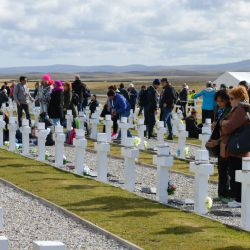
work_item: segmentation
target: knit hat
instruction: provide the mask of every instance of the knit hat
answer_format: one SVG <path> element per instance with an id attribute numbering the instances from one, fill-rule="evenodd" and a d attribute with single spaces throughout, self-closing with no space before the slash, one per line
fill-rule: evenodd
<path id="1" fill-rule="evenodd" d="M 155 79 L 153 82 L 154 85 L 160 85 L 160 80 L 159 79 Z"/>
<path id="2" fill-rule="evenodd" d="M 53 93 L 55 91 L 63 90 L 63 82 L 59 80 L 56 80 L 54 83 Z"/>
<path id="3" fill-rule="evenodd" d="M 45 74 L 44 76 L 43 74 L 42 80 L 47 81 L 51 81 L 51 76 L 49 74 Z"/>

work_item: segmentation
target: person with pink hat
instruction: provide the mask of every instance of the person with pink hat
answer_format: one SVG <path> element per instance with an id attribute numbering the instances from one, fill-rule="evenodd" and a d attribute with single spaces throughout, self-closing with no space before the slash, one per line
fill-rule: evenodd
<path id="1" fill-rule="evenodd" d="M 40 112 L 48 114 L 48 107 L 50 100 L 51 88 L 51 84 L 53 80 L 52 80 L 50 75 L 48 74 L 47 74 L 42 77 L 42 79 L 41 84 L 38 90 L 37 99 L 39 101 L 40 107 Z"/>
<path id="2" fill-rule="evenodd" d="M 48 112 L 49 116 L 52 120 L 54 125 L 60 125 L 61 122 L 63 118 L 63 111 L 64 97 L 63 90 L 64 90 L 63 86 L 63 82 L 59 80 L 56 80 L 54 83 L 54 87 L 52 90 L 50 97 L 50 101 L 48 109 Z"/>

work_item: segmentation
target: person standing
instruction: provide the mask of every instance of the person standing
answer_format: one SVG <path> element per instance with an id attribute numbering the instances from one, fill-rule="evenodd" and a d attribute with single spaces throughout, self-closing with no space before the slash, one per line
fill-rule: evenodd
<path id="1" fill-rule="evenodd" d="M 64 110 L 64 118 L 67 113 L 67 110 L 72 110 L 72 114 L 75 119 L 77 115 L 77 113 L 76 108 L 72 100 L 72 87 L 70 82 L 65 82 L 64 85 L 64 106 L 63 104 Z"/>
<path id="2" fill-rule="evenodd" d="M 57 80 L 54 84 L 54 87 L 51 94 L 50 101 L 48 109 L 49 118 L 51 118 L 53 122 L 53 125 L 60 125 L 60 124 L 63 119 L 63 109 L 64 99 L 63 88 L 63 84 L 61 81 Z"/>
<path id="3" fill-rule="evenodd" d="M 175 90 L 168 81 L 167 78 L 163 78 L 161 81 L 163 88 L 160 99 L 161 118 L 162 122 L 163 120 L 166 126 L 167 125 L 169 133 L 168 140 L 173 140 L 172 124 L 171 122 L 172 112 L 174 108 L 174 106 L 177 100 L 176 92 Z"/>
<path id="4" fill-rule="evenodd" d="M 76 75 L 75 77 L 75 81 L 72 84 L 73 95 L 77 95 L 78 97 L 78 105 L 77 103 L 78 112 L 82 111 L 83 109 L 83 98 L 84 86 L 81 80 L 80 79 L 80 75 Z"/>
<path id="5" fill-rule="evenodd" d="M 182 86 L 182 90 L 180 91 L 179 95 L 181 110 L 183 114 L 183 117 L 186 118 L 186 107 L 188 100 L 188 87 L 186 83 L 185 82 Z"/>
<path id="6" fill-rule="evenodd" d="M 212 123 L 214 119 L 214 109 L 216 105 L 214 99 L 214 98 L 216 91 L 212 86 L 212 84 L 213 83 L 209 82 L 206 85 L 206 89 L 205 89 L 194 95 L 194 99 L 201 97 L 203 98 L 202 107 L 202 123 L 204 124 L 206 120 L 207 119 L 211 119 Z"/>
<path id="7" fill-rule="evenodd" d="M 29 101 L 34 101 L 30 94 L 29 90 L 27 87 L 27 77 L 23 76 L 22 75 L 19 79 L 19 83 L 16 85 L 15 85 L 13 94 L 15 102 L 16 102 L 17 106 L 18 118 L 18 123 L 20 128 L 22 125 L 22 117 L 23 109 L 26 115 L 26 119 L 30 120 L 29 121 L 30 126 L 31 125 L 31 121 L 29 109 L 29 104 L 28 106 Z"/>
<path id="8" fill-rule="evenodd" d="M 230 196 L 235 200 L 228 203 L 228 207 L 236 208 L 241 206 L 241 183 L 235 181 L 235 174 L 236 170 L 242 170 L 242 157 L 250 157 L 250 152 L 246 152 L 245 154 L 237 155 L 232 154 L 228 150 L 228 143 L 231 135 L 240 128 L 244 126 L 249 123 L 249 112 L 250 110 L 249 99 L 247 91 L 244 87 L 240 86 L 235 87 L 229 91 L 230 101 L 232 108 L 231 112 L 221 121 L 221 134 L 220 153 L 221 157 L 228 159 L 228 164 L 230 180 Z M 247 141 L 250 138 L 246 138 Z"/>
<path id="9" fill-rule="evenodd" d="M 156 122 L 156 118 L 155 117 L 157 113 L 158 108 L 158 104 L 159 94 L 156 90 L 160 87 L 160 83 L 159 79 L 155 79 L 153 82 L 153 84 L 147 88 L 146 93 L 146 103 L 144 108 L 144 112 L 146 129 L 146 133 L 149 139 L 153 137 L 153 130 Z"/>
<path id="10" fill-rule="evenodd" d="M 129 86 L 128 91 L 129 97 L 129 101 L 131 108 L 133 111 L 134 112 L 135 112 L 135 108 L 137 101 L 138 94 L 135 88 L 133 83 L 132 82 Z"/>
<path id="11" fill-rule="evenodd" d="M 143 111 L 146 104 L 146 92 L 147 88 L 144 84 L 142 87 L 141 85 L 141 89 L 138 96 L 138 103 L 139 111 L 138 115 L 139 117 L 142 113 L 142 111 Z"/>
<path id="12" fill-rule="evenodd" d="M 38 89 L 37 98 L 38 102 L 39 100 L 40 108 L 40 113 L 44 113 L 48 114 L 48 106 L 50 101 L 51 89 L 51 85 L 52 81 L 50 75 L 45 75 L 42 77 L 42 81 L 41 84 Z"/>
<path id="13" fill-rule="evenodd" d="M 88 107 L 88 102 L 90 96 L 91 98 L 91 94 L 89 89 L 85 83 L 83 83 L 83 97 L 82 110 L 86 108 L 87 105 Z"/>
<path id="14" fill-rule="evenodd" d="M 228 200 L 229 196 L 229 177 L 228 162 L 228 158 L 222 157 L 221 158 L 220 153 L 221 127 L 221 123 L 220 125 L 221 120 L 225 118 L 230 112 L 231 111 L 230 100 L 229 96 L 227 92 L 227 91 L 222 89 L 218 91 L 215 95 L 215 100 L 217 104 L 217 106 L 215 110 L 215 120 L 212 126 L 213 128 L 212 134 L 210 139 L 206 145 L 207 148 L 212 148 L 213 151 L 218 158 L 218 199 L 224 202 Z"/>
<path id="15" fill-rule="evenodd" d="M 121 82 L 119 89 L 118 89 L 121 95 L 125 97 L 127 101 L 128 100 L 129 102 L 129 96 L 128 92 L 125 88 L 124 84 L 122 83 Z"/>

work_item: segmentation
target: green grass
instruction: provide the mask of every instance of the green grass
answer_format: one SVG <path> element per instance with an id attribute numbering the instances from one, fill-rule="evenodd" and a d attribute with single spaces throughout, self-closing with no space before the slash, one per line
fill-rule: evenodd
<path id="1" fill-rule="evenodd" d="M 26 159 L 19 155 L 2 150 L 0 150 L 0 176 L 16 185 L 67 209 L 72 212 L 146 249 L 172 249 L 170 250 L 189 249 L 195 250 L 202 249 L 211 249 L 215 250 L 226 249 L 249 249 L 250 243 L 250 236 L 247 232 L 237 231 L 221 224 L 199 216 L 161 205 L 157 203 L 137 196 L 124 190 L 100 183 L 90 179 L 78 177 L 72 174 L 63 172 L 47 165 L 33 160 Z"/>

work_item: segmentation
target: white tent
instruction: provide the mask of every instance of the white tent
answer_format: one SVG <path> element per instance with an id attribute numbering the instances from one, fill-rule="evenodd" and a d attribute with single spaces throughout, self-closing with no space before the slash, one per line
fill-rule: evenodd
<path id="1" fill-rule="evenodd" d="M 217 85 L 224 84 L 229 87 L 230 86 L 237 86 L 240 81 L 248 81 L 246 82 L 250 83 L 250 72 L 226 72 L 220 76 L 214 81 Z"/>

